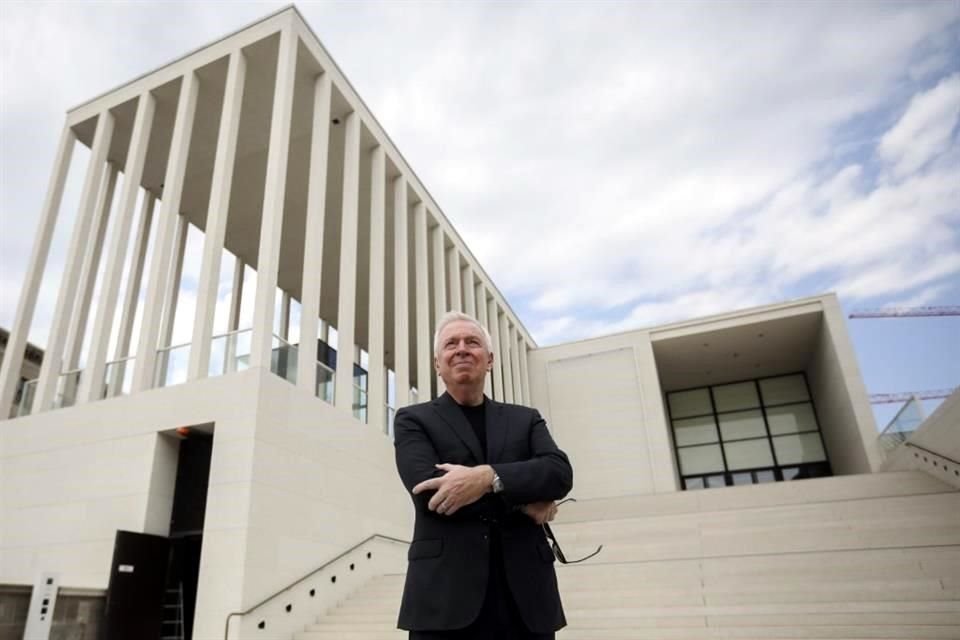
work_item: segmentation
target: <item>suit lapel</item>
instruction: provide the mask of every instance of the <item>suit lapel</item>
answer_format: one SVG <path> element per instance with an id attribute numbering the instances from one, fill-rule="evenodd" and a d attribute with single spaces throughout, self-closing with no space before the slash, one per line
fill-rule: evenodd
<path id="1" fill-rule="evenodd" d="M 503 405 L 485 397 L 486 406 L 485 411 L 485 426 L 487 443 L 490 454 L 487 461 L 489 463 L 495 462 L 499 460 L 506 441 L 506 431 L 507 427 L 501 418 Z"/>
<path id="2" fill-rule="evenodd" d="M 462 411 L 449 394 L 445 393 L 440 397 L 433 401 L 433 407 L 443 420 L 448 423 L 456 435 L 462 440 L 478 463 L 483 463 L 486 457 L 481 450 L 480 442 Z M 489 416 L 487 422 L 487 431 L 489 435 Z"/>

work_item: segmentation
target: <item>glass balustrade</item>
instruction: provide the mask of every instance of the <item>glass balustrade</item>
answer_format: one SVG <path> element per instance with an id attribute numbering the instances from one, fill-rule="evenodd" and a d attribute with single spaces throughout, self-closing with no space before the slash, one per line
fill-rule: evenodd
<path id="1" fill-rule="evenodd" d="M 324 363 L 316 361 L 317 375 L 315 395 L 319 398 L 330 404 L 334 404 L 335 378 L 335 371 Z"/>
<path id="2" fill-rule="evenodd" d="M 104 375 L 103 385 L 100 398 L 103 399 L 130 394 L 132 387 L 132 383 L 134 368 L 133 364 L 134 356 L 112 361 L 106 363 Z"/>
<path id="3" fill-rule="evenodd" d="M 252 329 L 244 329 L 230 332 L 213 337 L 211 341 L 210 359 L 208 369 L 208 376 L 214 377 L 246 369 L 249 365 L 249 357 L 251 350 Z"/>
<path id="4" fill-rule="evenodd" d="M 367 391 L 359 385 L 355 383 L 353 393 L 353 413 L 356 418 L 362 422 L 367 423 Z"/>
<path id="5" fill-rule="evenodd" d="M 297 377 L 297 366 L 298 350 L 297 345 L 293 345 L 278 336 L 273 335 L 271 349 L 271 371 L 282 378 L 296 385 Z"/>
<path id="6" fill-rule="evenodd" d="M 17 415 L 18 417 L 30 415 L 32 409 L 37 388 L 38 379 L 34 379 L 24 383 Z"/>
<path id="7" fill-rule="evenodd" d="M 914 395 L 904 404 L 891 421 L 878 437 L 879 443 L 885 454 L 889 454 L 907 440 L 925 419 L 922 402 Z"/>
<path id="8" fill-rule="evenodd" d="M 53 408 L 63 408 L 73 406 L 76 402 L 77 392 L 79 388 L 82 371 L 82 369 L 77 369 L 65 372 L 60 375 L 57 382 L 57 388 L 53 404 Z"/>
<path id="9" fill-rule="evenodd" d="M 154 388 L 170 386 L 186 382 L 189 362 L 190 344 L 185 344 L 168 347 L 158 350 L 155 367 Z"/>

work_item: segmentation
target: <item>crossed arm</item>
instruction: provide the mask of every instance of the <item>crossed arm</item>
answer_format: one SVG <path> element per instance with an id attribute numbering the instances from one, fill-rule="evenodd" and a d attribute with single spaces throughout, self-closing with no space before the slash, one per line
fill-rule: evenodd
<path id="1" fill-rule="evenodd" d="M 566 495 L 572 487 L 572 470 L 568 458 L 557 446 L 538 412 L 533 411 L 529 437 L 531 456 L 528 460 L 471 467 L 446 463 L 440 459 L 433 444 L 415 417 L 401 409 L 395 420 L 395 445 L 397 466 L 404 484 L 411 493 L 418 510 L 426 510 L 450 517 L 475 515 L 477 501 L 490 491 L 495 472 L 499 475 L 504 484 L 504 490 L 499 496 L 504 501 L 521 509 L 539 524 L 553 519 L 556 512 L 554 501 Z"/>

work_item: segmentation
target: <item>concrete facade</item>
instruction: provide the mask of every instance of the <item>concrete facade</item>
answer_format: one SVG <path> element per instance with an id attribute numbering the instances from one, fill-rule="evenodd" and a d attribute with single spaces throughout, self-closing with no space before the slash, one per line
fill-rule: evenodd
<path id="1" fill-rule="evenodd" d="M 390 422 L 394 409 L 444 392 L 431 367 L 435 321 L 448 309 L 473 311 L 494 337 L 495 366 L 486 391 L 497 400 L 530 404 L 540 409 L 576 468 L 576 497 L 596 504 L 623 499 L 682 505 L 698 498 L 686 490 L 670 408 L 670 393 L 802 374 L 832 476 L 867 474 L 881 469 L 875 424 L 836 296 L 823 296 L 543 348 L 536 343 L 294 7 L 288 8 L 69 111 L 0 377 L 0 416 L 10 412 L 67 172 L 76 142 L 92 148 L 47 352 L 29 388 L 30 405 L 0 429 L 0 585 L 30 585 L 40 571 L 57 571 L 62 584 L 75 589 L 106 590 L 117 530 L 170 536 L 185 433 L 212 437 L 193 638 L 222 637 L 227 614 L 245 610 L 375 534 L 404 540 L 409 534 L 413 515 L 394 469 Z M 272 637 L 287 637 L 304 624 L 300 608 L 332 606 L 364 577 L 397 571 L 404 558 L 403 546 L 381 539 L 362 543 L 358 557 L 322 571 L 323 585 L 304 582 L 289 593 L 298 615 L 285 615 L 281 599 L 232 620 L 231 637 L 265 637 L 256 626 L 269 618 Z M 203 250 L 191 344 L 170 345 L 188 228 L 203 232 Z M 225 333 L 214 326 L 218 277 L 223 268 L 234 269 Z M 240 311 L 242 298 L 253 298 L 253 320 L 245 324 Z M 100 272 L 101 305 L 91 310 L 89 295 Z M 291 304 L 299 308 L 299 332 L 291 328 Z M 258 274 L 255 287 L 244 281 L 251 268 Z M 134 315 L 143 319 L 134 336 Z"/>

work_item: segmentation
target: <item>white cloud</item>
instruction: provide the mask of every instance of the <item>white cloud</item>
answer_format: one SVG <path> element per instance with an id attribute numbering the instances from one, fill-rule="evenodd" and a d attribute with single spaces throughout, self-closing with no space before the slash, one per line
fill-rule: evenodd
<path id="1" fill-rule="evenodd" d="M 891 165 L 894 175 L 902 177 L 922 168 L 925 164 L 951 146 L 952 133 L 960 116 L 960 72 L 941 80 L 937 86 L 912 98 L 905 112 L 893 128 L 884 135 L 879 146 L 880 156 Z"/>

